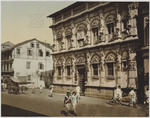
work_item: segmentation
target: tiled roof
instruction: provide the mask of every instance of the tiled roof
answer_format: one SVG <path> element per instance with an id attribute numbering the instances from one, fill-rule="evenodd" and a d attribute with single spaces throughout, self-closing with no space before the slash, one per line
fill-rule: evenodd
<path id="1" fill-rule="evenodd" d="M 40 41 L 35 38 L 33 39 L 27 40 L 19 43 L 9 48 L 4 49 L 0 50 L 3 52 L 6 51 L 10 51 L 14 49 L 14 48 L 24 44 L 32 41 L 35 40 L 42 44 L 48 48 L 52 49 L 53 48 L 49 45 L 51 44 L 45 43 Z"/>

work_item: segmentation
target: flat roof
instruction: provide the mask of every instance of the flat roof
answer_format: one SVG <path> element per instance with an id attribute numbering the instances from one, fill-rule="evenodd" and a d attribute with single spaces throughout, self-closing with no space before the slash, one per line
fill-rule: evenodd
<path id="1" fill-rule="evenodd" d="M 66 11 L 69 9 L 81 3 L 83 3 L 83 2 L 76 2 L 56 12 L 55 12 L 53 14 L 51 14 L 52 15 L 46 16 L 50 18 L 53 17 L 59 14 L 59 13 Z M 85 3 L 85 2 L 84 3 Z"/>

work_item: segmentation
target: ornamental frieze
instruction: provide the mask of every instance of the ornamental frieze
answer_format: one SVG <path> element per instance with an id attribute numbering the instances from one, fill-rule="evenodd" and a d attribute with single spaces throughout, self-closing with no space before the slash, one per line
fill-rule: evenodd
<path id="1" fill-rule="evenodd" d="M 99 12 L 100 11 L 97 10 L 93 11 L 92 14 L 91 12 L 89 16 L 91 17 L 89 18 L 96 16 L 100 15 L 99 14 Z"/>
<path id="2" fill-rule="evenodd" d="M 55 27 L 55 30 L 59 30 L 62 29 L 63 25 L 59 25 Z"/>
<path id="3" fill-rule="evenodd" d="M 86 17 L 84 14 L 83 16 L 77 17 L 74 21 L 75 24 L 80 22 L 85 21 Z"/>
<path id="4" fill-rule="evenodd" d="M 85 57 L 81 56 L 77 58 L 75 64 L 77 65 L 80 64 L 78 65 L 82 64 L 85 64 Z"/>
<path id="5" fill-rule="evenodd" d="M 71 21 L 68 21 L 64 23 L 64 27 L 72 26 L 71 25 Z"/>
<path id="6" fill-rule="evenodd" d="M 115 10 L 114 5 L 112 5 L 112 4 L 104 8 L 104 12 L 109 12 L 113 10 Z"/>

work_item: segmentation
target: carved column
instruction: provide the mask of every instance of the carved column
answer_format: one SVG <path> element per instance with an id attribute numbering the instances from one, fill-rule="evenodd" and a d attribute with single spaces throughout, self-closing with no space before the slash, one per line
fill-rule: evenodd
<path id="1" fill-rule="evenodd" d="M 118 61 L 116 65 L 117 72 L 117 76 L 118 82 L 117 84 L 120 85 L 124 84 L 122 83 L 121 74 L 121 55 L 119 53 L 117 59 L 118 57 Z M 119 51 L 119 50 L 118 49 L 118 51 Z"/>
<path id="2" fill-rule="evenodd" d="M 75 26 L 73 22 L 71 23 L 72 35 L 72 40 L 74 40 L 73 44 L 72 42 L 73 47 L 75 47 L 76 49 L 77 45 L 76 46 L 77 42 L 76 37 L 75 32 L 76 34 L 75 30 Z"/>
<path id="3" fill-rule="evenodd" d="M 53 48 L 55 53 L 57 51 L 57 47 L 56 36 L 56 30 L 53 28 L 52 27 L 53 33 Z"/>
<path id="4" fill-rule="evenodd" d="M 130 57 L 129 70 L 129 78 L 128 87 L 132 87 L 136 88 L 137 74 L 137 70 L 136 57 L 136 53 L 134 48 L 132 48 L 135 46 L 131 45 L 132 47 L 130 47 L 129 55 Z"/>
<path id="5" fill-rule="evenodd" d="M 91 72 L 90 65 L 90 61 L 91 59 L 89 51 L 85 54 L 88 54 L 86 55 L 87 61 L 87 83 L 86 84 L 88 85 L 90 77 L 91 77 Z"/>
<path id="6" fill-rule="evenodd" d="M 104 26 L 105 28 L 104 17 L 102 11 L 101 9 L 100 14 L 100 32 L 99 32 L 101 36 L 102 34 L 102 42 L 105 42 L 106 38 L 105 40 L 105 30 Z"/>
<path id="7" fill-rule="evenodd" d="M 63 26 L 62 28 L 62 50 L 67 49 L 66 43 L 67 41 L 65 35 L 65 30 Z"/>
<path id="8" fill-rule="evenodd" d="M 101 74 L 100 72 L 101 77 L 101 81 L 100 85 L 104 86 L 105 82 L 105 72 L 106 74 L 105 65 L 105 58 L 104 51 L 102 50 L 100 55 L 101 57 L 101 64 L 100 62 L 101 68 Z"/>
<path id="9" fill-rule="evenodd" d="M 63 85 L 66 81 L 66 77 L 65 79 L 66 75 L 65 70 L 66 72 L 65 67 L 65 57 L 63 57 L 62 62 L 62 79 Z"/>
<path id="10" fill-rule="evenodd" d="M 56 61 L 57 61 L 55 57 L 55 55 L 53 55 L 53 64 L 54 76 L 53 75 L 54 79 L 53 77 L 53 82 L 54 84 L 56 80 L 57 72 Z"/>
<path id="11" fill-rule="evenodd" d="M 121 16 L 118 9 L 117 10 L 117 21 L 116 34 L 117 35 L 116 38 L 121 39 Z"/>
<path id="12" fill-rule="evenodd" d="M 87 15 L 86 21 L 87 29 L 86 40 L 88 40 L 88 44 L 92 42 L 91 41 L 90 38 L 91 40 L 90 35 L 90 30 L 91 28 L 89 18 Z"/>
<path id="13" fill-rule="evenodd" d="M 131 35 L 136 36 L 137 36 L 137 22 L 136 18 L 138 15 L 138 9 L 139 3 L 131 3 L 133 4 L 129 4 L 128 6 L 130 18 L 129 21 L 129 25 L 131 25 L 131 30 L 130 28 L 131 32 Z"/>
<path id="14" fill-rule="evenodd" d="M 72 72 L 73 70 L 72 74 L 73 78 L 72 76 L 73 81 L 72 79 L 73 83 L 73 84 L 77 84 L 77 81 L 75 81 L 75 75 L 76 71 L 75 67 L 76 69 L 75 61 L 75 57 L 72 53 Z"/>
<path id="15" fill-rule="evenodd" d="M 7 71 L 7 63 L 5 63 L 5 71 Z"/>

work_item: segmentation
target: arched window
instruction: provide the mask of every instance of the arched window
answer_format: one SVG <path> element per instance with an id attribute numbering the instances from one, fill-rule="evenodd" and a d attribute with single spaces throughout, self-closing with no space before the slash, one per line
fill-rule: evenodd
<path id="1" fill-rule="evenodd" d="M 57 65 L 57 72 L 58 76 L 61 76 L 62 74 L 63 64 L 61 59 L 58 59 L 57 63 L 56 67 Z"/>
<path id="2" fill-rule="evenodd" d="M 112 79 L 115 74 L 114 68 L 116 60 L 116 56 L 115 53 L 111 52 L 109 53 L 108 53 L 105 59 L 106 65 L 106 73 L 107 77 L 112 77 Z"/>
<path id="3" fill-rule="evenodd" d="M 99 74 L 98 70 L 100 61 L 100 57 L 96 54 L 94 55 L 93 56 L 91 59 L 92 73 L 93 76 L 98 76 Z"/>
<path id="4" fill-rule="evenodd" d="M 123 51 L 122 54 L 122 59 L 121 57 L 122 65 L 122 70 L 125 71 L 127 70 L 128 63 L 129 55 L 127 51 Z"/>
<path id="5" fill-rule="evenodd" d="M 62 35 L 62 31 L 60 30 L 58 30 L 56 34 L 56 36 L 58 44 L 58 50 L 62 50 L 63 49 L 63 45 L 62 40 L 63 39 Z"/>
<path id="6" fill-rule="evenodd" d="M 112 15 L 107 16 L 105 22 L 106 20 L 106 24 L 108 32 L 108 41 L 111 41 L 114 37 L 114 33 L 115 19 L 116 19 L 114 14 L 110 14 Z"/>
<path id="7" fill-rule="evenodd" d="M 72 47 L 72 42 L 71 37 L 72 39 L 72 32 L 71 28 L 67 28 L 65 32 L 65 34 L 67 41 L 67 49 L 73 48 Z"/>
<path id="8" fill-rule="evenodd" d="M 84 24 L 79 24 L 77 27 L 77 35 L 78 47 L 80 47 L 84 46 L 84 39 L 86 34 L 87 28 L 88 27 Z"/>
<path id="9" fill-rule="evenodd" d="M 72 63 L 72 59 L 70 58 L 69 57 L 66 61 L 65 65 L 66 67 L 66 72 L 67 76 L 70 76 L 71 75 L 71 71 L 72 67 L 71 69 Z"/>
<path id="10" fill-rule="evenodd" d="M 92 31 L 92 35 L 94 44 L 97 42 L 98 38 L 98 32 L 99 28 L 98 30 L 99 24 L 99 20 L 98 19 L 94 19 L 91 24 Z"/>

